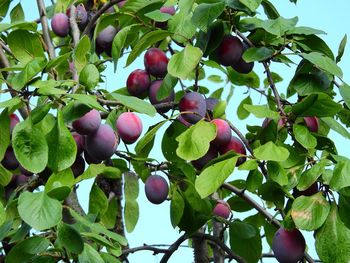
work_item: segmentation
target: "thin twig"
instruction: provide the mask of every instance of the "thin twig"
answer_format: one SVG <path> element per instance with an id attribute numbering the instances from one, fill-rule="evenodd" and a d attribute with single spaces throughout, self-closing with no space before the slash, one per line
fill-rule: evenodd
<path id="1" fill-rule="evenodd" d="M 43 37 L 48 50 L 49 58 L 53 59 L 54 57 L 55 59 L 55 54 L 54 47 L 52 43 L 51 37 L 50 37 L 48 24 L 46 14 L 45 4 L 44 4 L 43 0 L 37 0 L 37 4 L 40 17 L 41 25 L 42 25 Z"/>
<path id="2" fill-rule="evenodd" d="M 69 19 L 71 31 L 72 38 L 73 40 L 73 47 L 74 49 L 77 45 L 79 41 L 80 36 L 80 32 L 76 21 L 76 7 L 73 5 L 71 5 L 70 10 L 70 15 Z M 75 64 L 74 62 L 72 73 L 73 77 L 73 80 L 77 82 L 78 83 L 79 79 Z M 77 84 L 72 88 L 72 93 L 76 93 L 75 92 L 79 86 L 79 84 Z"/>
<path id="3" fill-rule="evenodd" d="M 183 242 L 188 238 L 187 234 L 184 234 L 178 238 L 169 248 L 167 252 L 168 253 L 165 253 L 160 262 L 160 263 L 164 263 L 168 262 L 169 259 L 176 250 L 178 249 L 182 242 Z"/>

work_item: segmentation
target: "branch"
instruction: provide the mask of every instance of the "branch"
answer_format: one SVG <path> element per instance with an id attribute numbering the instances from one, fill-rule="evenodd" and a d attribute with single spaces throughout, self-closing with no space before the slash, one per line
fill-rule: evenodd
<path id="1" fill-rule="evenodd" d="M 80 36 L 80 32 L 76 21 L 76 8 L 73 3 L 70 8 L 70 15 L 69 20 L 73 42 L 73 49 L 75 48 L 79 41 Z M 75 64 L 74 62 L 73 69 L 73 73 L 72 71 L 73 79 L 74 81 L 79 82 L 79 76 L 78 76 Z M 77 84 L 73 87 L 72 92 L 74 94 L 79 84 Z"/>
<path id="2" fill-rule="evenodd" d="M 213 218 L 212 221 L 213 229 L 213 233 L 214 237 L 218 238 L 222 243 L 223 239 L 223 234 L 224 230 L 223 223 Z M 214 260 L 215 263 L 224 263 L 225 255 L 224 251 L 218 246 L 214 246 L 213 250 Z M 215 200 L 219 199 L 219 196 L 217 192 L 214 192 L 212 196 Z"/>
<path id="3" fill-rule="evenodd" d="M 108 106 L 122 106 L 124 105 L 115 100 L 108 100 L 100 98 L 96 99 L 102 104 Z M 157 110 L 166 108 L 171 107 L 177 106 L 177 103 L 173 102 L 164 102 L 162 103 L 152 105 L 157 109 Z"/>
<path id="4" fill-rule="evenodd" d="M 46 14 L 45 5 L 43 1 L 44 0 L 37 0 L 37 4 L 40 17 L 41 25 L 42 25 L 43 37 L 46 45 L 47 45 L 49 57 L 51 59 L 55 58 L 55 53 L 51 38 L 49 33 L 49 29 Z"/>
<path id="5" fill-rule="evenodd" d="M 208 250 L 207 242 L 205 242 L 205 240 L 202 235 L 203 235 L 205 230 L 204 227 L 201 227 L 196 233 L 199 235 L 194 234 L 192 237 L 192 242 L 194 257 L 194 262 L 197 263 L 209 263 Z"/>
<path id="6" fill-rule="evenodd" d="M 155 254 L 164 253 L 164 254 L 169 252 L 169 249 L 163 249 L 155 247 L 156 246 L 148 245 L 144 244 L 143 246 L 136 247 L 123 250 L 122 255 L 123 256 L 127 256 L 127 255 L 135 252 L 140 251 L 146 250 L 153 251 L 154 256 Z"/>
<path id="7" fill-rule="evenodd" d="M 184 234 L 178 238 L 169 248 L 167 252 L 168 253 L 165 253 L 160 262 L 160 263 L 164 263 L 168 262 L 169 259 L 176 250 L 178 249 L 182 242 L 183 242 L 188 238 L 187 234 Z"/>

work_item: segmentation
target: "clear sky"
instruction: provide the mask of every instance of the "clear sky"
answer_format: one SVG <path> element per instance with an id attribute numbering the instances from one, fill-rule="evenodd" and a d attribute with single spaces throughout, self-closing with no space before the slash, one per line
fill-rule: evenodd
<path id="1" fill-rule="evenodd" d="M 349 19 L 350 1 L 348 0 L 319 1 L 299 0 L 297 5 L 292 4 L 287 0 L 271 0 L 275 5 L 282 16 L 286 18 L 290 18 L 295 16 L 299 17 L 298 26 L 309 26 L 328 32 L 322 37 L 327 43 L 336 55 L 338 46 L 344 34 L 350 35 Z M 138 246 L 145 244 L 170 244 L 178 238 L 179 234 L 177 230 L 173 229 L 170 223 L 169 210 L 170 202 L 166 202 L 160 205 L 153 205 L 149 203 L 145 197 L 143 189 L 144 185 L 140 182 L 140 195 L 138 199 L 140 207 L 140 215 L 139 222 L 133 233 L 127 235 L 131 247 Z M 111 64 L 106 72 L 106 84 L 101 86 L 111 91 L 125 86 L 126 79 L 129 73 L 137 68 L 143 68 L 142 57 L 127 68 L 122 68 L 125 64 L 125 59 L 121 59 L 117 73 L 113 73 Z M 252 118 L 243 121 L 239 121 L 236 115 L 236 109 L 238 105 L 243 98 L 246 88 L 242 87 L 237 87 L 233 97 L 227 110 L 227 117 L 244 133 L 246 130 L 245 125 L 250 124 L 258 124 L 262 121 Z M 290 69 L 285 66 L 280 66 L 272 65 L 272 70 L 280 74 L 286 81 L 276 84 L 279 90 L 284 92 L 293 74 L 295 69 Z M 151 252 L 138 252 L 130 256 L 130 262 L 159 262 L 161 255 L 153 256 Z M 38 17 L 38 13 L 35 0 L 22 0 L 21 2 L 24 8 L 27 20 L 33 20 Z M 173 256 L 169 262 L 193 262 L 192 250 L 185 248 L 180 248 Z M 336 134 L 332 134 L 338 148 L 340 154 L 349 156 L 350 142 Z M 350 50 L 347 48 L 340 65 L 343 70 L 345 80 L 350 84 L 350 58 L 349 54 Z M 86 183 L 79 188 L 79 196 L 87 209 L 87 203 L 89 191 L 88 187 L 89 183 Z M 307 238 L 307 242 L 311 255 L 315 257 L 314 244 L 312 233 L 304 233 Z M 158 136 L 155 145 L 156 148 L 150 153 L 153 158 L 161 158 L 160 143 L 160 136 Z M 157 122 L 160 118 L 156 120 L 142 115 L 144 126 L 144 131 L 148 130 L 148 126 Z M 207 87 L 212 91 L 220 87 L 216 84 L 201 80 L 200 84 Z M 257 65 L 254 70 L 261 76 L 261 80 L 265 78 L 262 67 Z M 240 176 L 244 178 L 245 174 L 235 174 L 230 178 L 236 178 Z M 253 100 L 259 104 L 260 98 L 255 96 Z M 234 217 L 241 217 L 236 212 Z M 12 6 L 19 2 L 14 0 Z M 262 17 L 264 12 L 259 9 Z M 268 248 L 266 245 L 264 251 L 266 252 Z M 265 103 L 262 98 L 261 103 Z M 186 241 L 182 244 L 187 245 Z"/>

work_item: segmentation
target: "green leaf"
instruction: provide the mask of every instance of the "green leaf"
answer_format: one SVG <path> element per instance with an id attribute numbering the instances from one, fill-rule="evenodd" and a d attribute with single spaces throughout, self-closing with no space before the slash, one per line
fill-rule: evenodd
<path id="1" fill-rule="evenodd" d="M 201 30 L 205 32 L 207 32 L 208 28 L 214 21 L 224 10 L 225 6 L 225 2 L 217 1 L 219 2 L 209 3 L 203 3 L 198 5 L 194 11 L 192 18 L 192 23 L 196 26 Z"/>
<path id="2" fill-rule="evenodd" d="M 79 262 L 90 263 L 105 263 L 101 256 L 100 255 L 93 247 L 86 243 L 84 243 L 84 247 L 83 251 L 78 257 Z"/>
<path id="3" fill-rule="evenodd" d="M 152 117 L 156 116 L 156 110 L 154 106 L 149 103 L 138 98 L 133 96 L 129 96 L 123 95 L 116 93 L 111 93 L 111 94 L 117 101 L 125 106 L 130 109 L 137 112 L 146 114 Z"/>
<path id="4" fill-rule="evenodd" d="M 219 161 L 211 165 L 204 169 L 196 179 L 195 183 L 195 187 L 199 195 L 204 198 L 215 192 L 225 181 L 233 172 L 238 158 L 238 156 L 233 157 Z"/>
<path id="5" fill-rule="evenodd" d="M 33 60 L 33 59 L 37 59 L 41 58 L 45 59 L 44 51 L 39 36 L 24 30 L 15 30 L 8 35 L 7 42 L 12 52 L 17 59 L 24 65 Z"/>
<path id="6" fill-rule="evenodd" d="M 0 201 L 0 226 L 2 226 L 6 220 L 6 213 L 3 205 Z"/>
<path id="7" fill-rule="evenodd" d="M 8 11 L 11 1 L 12 0 L 3 0 L 5 1 L 1 1 L 0 4 L 0 20 L 1 22 L 6 15 Z"/>
<path id="8" fill-rule="evenodd" d="M 244 104 L 243 107 L 245 110 L 253 114 L 255 117 L 260 118 L 268 118 L 278 120 L 280 117 L 279 113 L 270 109 L 268 106 L 269 105 L 256 105 Z"/>
<path id="9" fill-rule="evenodd" d="M 45 194 L 46 192 L 49 197 L 59 200 L 64 200 L 70 194 L 72 186 L 73 186 L 75 181 L 73 173 L 71 169 L 67 169 L 56 173 L 53 173 L 49 178 L 45 185 Z"/>
<path id="10" fill-rule="evenodd" d="M 61 221 L 58 225 L 57 232 L 57 236 L 59 243 L 63 245 L 68 251 L 76 254 L 80 254 L 83 251 L 84 247 L 84 243 L 82 238 L 79 232 L 72 226 L 62 222 Z"/>
<path id="11" fill-rule="evenodd" d="M 341 105 L 333 101 L 331 97 L 329 95 L 322 93 L 316 93 L 314 94 L 308 95 L 308 96 L 298 103 L 293 106 L 292 107 L 292 111 L 296 114 L 301 117 L 313 116 L 322 117 L 326 117 L 333 116 L 342 109 Z"/>
<path id="12" fill-rule="evenodd" d="M 189 39 L 192 39 L 196 32 L 196 27 L 192 22 L 192 14 L 188 13 L 184 10 L 180 8 L 180 12 L 177 13 L 168 20 L 168 31 L 172 33 L 172 38 L 179 43 L 187 43 Z M 192 8 L 191 1 L 187 1 L 189 5 L 191 9 Z"/>
<path id="13" fill-rule="evenodd" d="M 342 126 L 339 122 L 334 119 L 330 117 L 325 117 L 321 119 L 321 120 L 326 123 L 329 127 L 330 128 L 347 139 L 350 139 L 350 134 L 347 129 Z"/>
<path id="14" fill-rule="evenodd" d="M 259 88 L 260 84 L 260 80 L 257 74 L 253 71 L 247 74 L 241 74 L 237 72 L 230 67 L 228 67 L 226 68 L 228 75 L 228 77 L 232 83 L 232 84 L 240 86 L 245 86 L 255 88 Z"/>
<path id="15" fill-rule="evenodd" d="M 5 186 L 9 184 L 11 180 L 13 175 L 12 176 L 12 172 L 11 172 L 6 169 L 0 164 L 0 185 Z"/>
<path id="16" fill-rule="evenodd" d="M 77 183 L 83 180 L 85 180 L 93 178 L 97 176 L 98 175 L 103 175 L 104 177 L 111 178 L 115 178 L 113 179 L 120 178 L 121 176 L 121 172 L 118 168 L 109 166 L 107 166 L 104 164 L 90 164 L 88 168 L 84 171 L 85 172 L 75 179 L 75 183 Z"/>
<path id="17" fill-rule="evenodd" d="M 8 255 L 6 255 L 6 262 L 9 263 L 25 263 L 30 261 L 28 260 L 32 258 L 36 255 L 40 253 L 45 252 L 48 247 L 50 246 L 50 242 L 48 239 L 41 237 L 37 236 L 33 236 L 26 239 L 14 246 L 10 251 Z"/>
<path id="18" fill-rule="evenodd" d="M 280 185 L 283 186 L 288 184 L 288 177 L 285 171 L 281 165 L 277 162 L 270 161 L 267 163 L 267 167 L 269 174 L 269 179 L 273 180 L 274 181 Z"/>
<path id="19" fill-rule="evenodd" d="M 18 97 L 13 97 L 15 98 L 11 98 L 11 99 L 0 102 L 0 108 L 6 108 L 10 109 L 12 108 L 16 109 L 20 107 L 20 105 L 22 102 L 22 100 Z"/>
<path id="20" fill-rule="evenodd" d="M 10 143 L 10 119 L 9 114 L 7 108 L 6 108 L 1 112 L 0 117 L 0 159 L 1 161 L 4 157 L 6 150 Z"/>
<path id="21" fill-rule="evenodd" d="M 315 244 L 317 253 L 321 260 L 322 261 L 328 263 L 339 263 L 348 262 L 350 257 L 350 231 L 344 224 L 341 220 L 339 216 L 337 207 L 336 203 L 332 203 L 330 212 L 324 224 L 321 229 L 316 232 Z"/>
<path id="22" fill-rule="evenodd" d="M 255 149 L 254 148 L 254 153 L 255 157 L 261 160 L 269 160 L 279 162 L 286 161 L 289 155 L 289 151 L 285 148 L 284 147 L 275 145 L 272 141 L 270 141 L 265 144 Z"/>
<path id="23" fill-rule="evenodd" d="M 261 3 L 262 6 L 264 10 L 264 12 L 270 20 L 271 19 L 275 19 L 279 17 L 280 15 L 279 13 L 273 4 L 267 0 L 263 0 Z"/>
<path id="24" fill-rule="evenodd" d="M 342 70 L 340 69 L 332 59 L 318 52 L 312 52 L 308 54 L 304 53 L 299 54 L 305 59 L 309 61 L 319 68 L 327 72 L 340 78 L 342 78 L 343 74 Z"/>
<path id="25" fill-rule="evenodd" d="M 156 3 L 160 1 L 158 0 L 149 0 L 146 2 L 143 0 L 134 0 L 130 1 L 127 1 L 123 7 L 123 10 L 128 12 L 135 13 L 136 13 L 147 6 Z"/>
<path id="26" fill-rule="evenodd" d="M 196 160 L 203 156 L 208 152 L 209 148 L 210 142 L 215 139 L 216 135 L 216 126 L 211 123 L 203 121 L 199 121 L 199 122 L 192 126 L 175 139 L 179 142 L 179 146 L 176 150 L 177 155 L 181 158 L 185 160 L 191 161 L 192 160 Z"/>
<path id="27" fill-rule="evenodd" d="M 259 261 L 262 251 L 262 246 L 260 234 L 259 229 L 254 225 L 243 222 L 237 220 L 230 224 L 229 232 L 230 240 L 230 246 L 233 251 L 245 259 L 247 263 L 255 263 Z"/>
<path id="28" fill-rule="evenodd" d="M 263 47 L 250 47 L 252 48 L 248 48 L 243 54 L 243 59 L 247 62 L 259 61 L 263 61 L 269 58 L 274 54 L 274 50 L 269 48 Z"/>
<path id="29" fill-rule="evenodd" d="M 48 162 L 48 153 L 49 151 L 47 142 L 40 128 L 33 126 L 30 118 L 17 124 L 14 129 L 13 132 L 12 144 L 16 158 L 25 169 L 34 173 L 40 172 L 44 170 Z"/>
<path id="30" fill-rule="evenodd" d="M 181 79 L 187 79 L 195 70 L 202 56 L 202 51 L 198 48 L 188 44 L 182 51 L 173 55 L 170 59 L 168 65 L 168 73 L 175 77 L 177 77 Z"/>
<path id="31" fill-rule="evenodd" d="M 259 6 L 261 4 L 262 0 L 238 0 L 247 7 L 253 12 L 255 12 L 255 11 Z"/>
<path id="32" fill-rule="evenodd" d="M 330 182 L 330 188 L 337 191 L 345 187 L 350 186 L 350 176 L 349 178 L 350 170 L 350 160 L 346 158 L 342 159 L 344 160 L 339 160 L 334 169 L 333 176 Z"/>
<path id="33" fill-rule="evenodd" d="M 91 46 L 90 42 L 89 37 L 85 35 L 85 36 L 82 37 L 76 46 L 73 53 L 73 57 L 76 70 L 79 75 L 80 73 L 85 66 L 87 65 L 88 61 L 88 57 L 90 50 Z"/>
<path id="34" fill-rule="evenodd" d="M 297 188 L 299 191 L 303 191 L 309 188 L 318 178 L 323 172 L 324 174 L 326 163 L 327 165 L 327 161 L 323 160 L 320 161 L 314 165 L 309 169 L 305 171 L 301 174 L 300 179 L 298 183 Z"/>
<path id="35" fill-rule="evenodd" d="M 113 40 L 112 47 L 112 57 L 114 64 L 114 72 L 116 72 L 117 68 L 118 61 L 122 53 L 123 48 L 125 47 L 126 43 L 125 44 L 128 35 L 133 26 L 134 25 L 130 25 L 130 26 L 123 27 L 116 35 Z"/>
<path id="36" fill-rule="evenodd" d="M 107 211 L 108 207 L 108 200 L 106 195 L 96 183 L 92 185 L 89 197 L 89 214 L 102 215 Z"/>
<path id="37" fill-rule="evenodd" d="M 79 102 L 92 108 L 96 109 L 100 111 L 107 112 L 107 110 L 102 107 L 97 101 L 97 99 L 95 95 L 77 94 L 67 94 L 67 96 Z"/>
<path id="38" fill-rule="evenodd" d="M 345 104 L 350 108 L 350 86 L 345 83 L 342 83 L 344 84 L 340 86 L 339 90 L 340 94 L 344 100 Z"/>
<path id="39" fill-rule="evenodd" d="M 155 125 L 140 139 L 135 147 L 135 151 L 137 155 L 143 156 L 147 157 L 149 153 L 149 150 L 147 149 L 149 145 L 153 146 L 154 140 L 155 137 L 157 132 L 167 121 L 165 120 L 166 121 L 161 121 L 161 122 Z"/>
<path id="40" fill-rule="evenodd" d="M 157 100 L 162 100 L 169 96 L 170 93 L 171 95 L 171 92 L 175 87 L 178 81 L 178 79 L 169 74 L 167 74 L 163 80 L 159 89 L 156 95 Z"/>
<path id="41" fill-rule="evenodd" d="M 311 149 L 315 148 L 317 144 L 317 140 L 316 139 L 311 133 L 307 127 L 300 125 L 294 124 L 293 127 L 293 131 L 295 138 L 303 147 L 307 149 Z"/>
<path id="42" fill-rule="evenodd" d="M 244 105 L 252 105 L 252 100 L 250 96 L 249 96 L 242 100 L 240 104 L 238 105 L 237 112 L 238 119 L 242 120 L 247 119 L 250 113 L 244 107 Z"/>
<path id="43" fill-rule="evenodd" d="M 327 34 L 324 31 L 308 27 L 302 26 L 300 27 L 295 27 L 289 30 L 288 30 L 287 34 L 290 35 L 290 34 L 301 35 L 306 35 L 323 34 Z"/>
<path id="44" fill-rule="evenodd" d="M 167 13 L 164 13 L 159 10 L 155 10 L 150 12 L 149 12 L 145 14 L 145 16 L 157 22 L 164 22 L 168 20 L 173 16 Z"/>
<path id="45" fill-rule="evenodd" d="M 176 152 L 176 148 L 177 150 L 179 144 L 176 138 L 181 135 L 181 134 L 187 130 L 187 127 L 179 122 L 180 121 L 174 121 L 166 130 L 163 136 L 161 145 L 162 147 L 162 152 L 166 160 L 173 162 L 181 162 L 182 160 L 181 158 L 177 156 Z"/>
<path id="46" fill-rule="evenodd" d="M 62 206 L 60 202 L 47 196 L 44 192 L 38 192 L 34 193 L 28 192 L 24 192 L 19 196 L 18 203 L 18 210 L 19 214 L 24 221 L 33 228 L 38 231 L 48 229 L 57 225 L 62 219 Z"/>
<path id="47" fill-rule="evenodd" d="M 220 100 L 215 106 L 213 110 L 213 116 L 214 120 L 216 118 L 223 118 L 223 117 L 225 114 L 226 108 L 227 106 L 227 102 L 223 100 Z"/>
<path id="48" fill-rule="evenodd" d="M 174 228 L 178 225 L 182 217 L 184 211 L 185 205 L 183 197 L 177 189 L 175 189 L 172 194 L 171 202 L 170 207 L 170 215 L 171 223 Z"/>
<path id="49" fill-rule="evenodd" d="M 137 43 L 132 50 L 127 59 L 127 61 L 125 67 L 129 66 L 135 59 L 139 57 L 144 50 L 155 43 L 164 39 L 168 36 L 169 36 L 169 32 L 168 31 L 160 30 L 154 30 L 156 31 L 151 31 L 143 35 L 142 37 Z"/>
<path id="50" fill-rule="evenodd" d="M 336 58 L 336 63 L 340 62 L 342 57 L 343 56 L 347 41 L 347 35 L 345 34 L 339 45 L 338 52 L 338 54 Z"/>
<path id="51" fill-rule="evenodd" d="M 325 221 L 326 220 L 330 210 L 330 206 L 329 204 L 323 195 L 323 192 L 319 192 L 311 196 L 300 196 L 293 202 L 291 211 L 291 215 L 296 226 L 301 229 L 310 231 L 315 230 L 322 226 Z"/>
<path id="52" fill-rule="evenodd" d="M 126 200 L 125 203 L 124 214 L 125 222 L 125 226 L 128 233 L 129 233 L 133 232 L 134 228 L 135 228 L 139 218 L 139 206 L 136 200 L 131 200 L 133 199 L 129 200 Z"/>
<path id="53" fill-rule="evenodd" d="M 80 73 L 79 78 L 79 82 L 89 90 L 91 90 L 95 88 L 98 85 L 100 77 L 100 74 L 98 70 L 94 64 L 87 64 L 82 70 Z"/>
<path id="54" fill-rule="evenodd" d="M 20 3 L 18 3 L 11 11 L 10 13 L 11 23 L 19 22 L 20 21 L 24 21 L 25 19 L 25 17 L 23 9 Z"/>

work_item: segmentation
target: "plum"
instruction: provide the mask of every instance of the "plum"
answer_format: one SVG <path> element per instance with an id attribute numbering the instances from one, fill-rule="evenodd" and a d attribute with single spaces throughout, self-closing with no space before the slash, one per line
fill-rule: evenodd
<path id="1" fill-rule="evenodd" d="M 231 65 L 231 67 L 239 73 L 243 74 L 247 74 L 251 72 L 253 70 L 254 66 L 254 62 L 247 62 L 241 57 L 237 62 Z"/>
<path id="2" fill-rule="evenodd" d="M 239 154 L 246 155 L 246 150 L 244 145 L 237 137 L 233 136 L 231 136 L 230 142 L 227 144 L 221 147 L 220 148 L 219 150 L 221 154 L 224 154 L 232 150 L 233 151 Z M 245 156 L 243 157 L 238 158 L 236 165 L 237 166 L 238 166 L 244 162 L 245 162 L 246 158 Z"/>
<path id="3" fill-rule="evenodd" d="M 167 59 L 166 55 L 161 49 L 157 48 L 152 48 L 148 49 L 144 56 L 144 63 L 146 71 L 151 75 L 155 77 L 164 78 L 167 73 L 168 57 Z"/>
<path id="4" fill-rule="evenodd" d="M 206 105 L 208 114 L 212 120 L 213 117 L 213 112 L 215 107 L 219 102 L 219 100 L 218 99 L 209 97 L 209 98 L 204 99 L 206 100 Z"/>
<path id="5" fill-rule="evenodd" d="M 228 203 L 222 200 L 217 200 L 217 203 L 213 210 L 213 214 L 216 216 L 221 217 L 223 218 L 228 219 L 231 213 L 231 209 Z"/>
<path id="6" fill-rule="evenodd" d="M 1 163 L 5 168 L 9 170 L 13 170 L 17 168 L 19 165 L 19 164 L 18 160 L 17 160 L 12 147 L 10 145 L 6 150 L 3 160 L 2 159 Z"/>
<path id="7" fill-rule="evenodd" d="M 116 135 L 114 131 L 109 125 L 105 124 L 101 124 L 95 133 L 90 134 L 86 136 L 85 143 L 86 150 L 91 157 L 98 160 L 104 160 L 111 157 L 114 153 L 118 145 Z"/>
<path id="8" fill-rule="evenodd" d="M 145 193 L 147 198 L 151 203 L 155 204 L 159 204 L 166 200 L 166 199 L 168 195 L 169 188 L 167 182 L 163 177 L 156 175 L 152 175 L 147 178 L 147 179 L 145 183 Z"/>
<path id="9" fill-rule="evenodd" d="M 281 263 L 296 263 L 300 261 L 303 257 L 306 245 L 305 240 L 302 234 L 299 230 L 295 228 L 291 230 L 288 230 L 282 227 L 278 229 L 273 238 L 272 245 L 272 249 L 277 260 Z"/>
<path id="10" fill-rule="evenodd" d="M 98 164 L 102 162 L 102 160 L 95 158 L 89 155 L 89 154 L 85 149 L 84 152 L 84 157 L 85 161 L 89 164 Z"/>
<path id="11" fill-rule="evenodd" d="M 128 76 L 126 84 L 128 92 L 132 95 L 140 98 L 144 97 L 146 95 L 151 83 L 150 78 L 150 77 L 146 71 L 141 69 L 136 69 Z"/>
<path id="12" fill-rule="evenodd" d="M 82 30 L 85 28 L 88 22 L 88 15 L 86 10 L 83 4 L 80 4 L 76 7 L 75 12 L 76 21 L 77 23 L 79 28 Z M 66 11 L 67 16 L 70 17 L 70 9 L 69 7 Z"/>
<path id="13" fill-rule="evenodd" d="M 55 34 L 60 37 L 66 37 L 69 33 L 69 19 L 67 15 L 63 13 L 57 13 L 52 17 L 51 24 L 52 29 Z"/>
<path id="14" fill-rule="evenodd" d="M 83 152 L 85 143 L 85 137 L 76 132 L 72 132 L 72 135 L 75 141 L 77 148 L 77 155 L 79 155 Z"/>
<path id="15" fill-rule="evenodd" d="M 79 155 L 77 156 L 75 161 L 71 167 L 73 174 L 75 178 L 82 174 L 84 172 L 85 168 L 85 162 L 82 156 Z"/>
<path id="16" fill-rule="evenodd" d="M 243 51 L 243 45 L 240 39 L 234 36 L 230 35 L 225 35 L 217 50 L 217 56 L 219 63 L 225 66 L 230 66 L 238 62 L 242 55 Z"/>
<path id="17" fill-rule="evenodd" d="M 218 147 L 225 145 L 229 143 L 231 139 L 231 130 L 230 126 L 225 120 L 221 119 L 215 119 L 211 121 L 214 125 L 215 124 L 217 130 L 217 134 L 215 138 L 211 143 Z"/>
<path id="18" fill-rule="evenodd" d="M 101 31 L 98 34 L 96 38 L 96 53 L 99 55 L 103 53 L 104 52 L 109 56 L 111 56 L 112 47 L 112 43 L 114 38 L 118 31 L 114 26 L 110 25 L 109 25 Z"/>
<path id="19" fill-rule="evenodd" d="M 88 135 L 93 133 L 96 132 L 99 127 L 101 123 L 101 118 L 100 114 L 96 109 L 92 109 L 84 115 L 78 119 L 74 121 L 73 121 L 72 125 L 76 132 L 77 132 L 82 135 Z"/>
<path id="20" fill-rule="evenodd" d="M 131 144 L 135 142 L 138 139 L 142 132 L 142 128 L 143 128 L 141 119 L 134 113 L 132 112 L 123 112 L 118 118 L 116 122 L 116 128 L 121 139 L 127 144 Z"/>
<path id="21" fill-rule="evenodd" d="M 319 119 L 317 117 L 313 116 L 311 117 L 304 117 L 304 121 L 306 125 L 311 132 L 313 132 L 317 133 L 319 128 Z"/>
<path id="22" fill-rule="evenodd" d="M 177 118 L 178 121 L 187 127 L 190 127 L 192 124 L 188 122 L 184 119 L 182 115 L 179 115 Z"/>
<path id="23" fill-rule="evenodd" d="M 199 171 L 203 169 L 206 164 L 217 157 L 218 156 L 218 152 L 217 148 L 211 145 L 208 151 L 205 155 L 198 159 L 191 162 L 194 167 Z"/>
<path id="24" fill-rule="evenodd" d="M 168 14 L 172 16 L 174 15 L 176 11 L 174 6 L 163 6 L 160 8 L 160 12 L 163 13 Z M 163 22 L 156 22 L 155 25 L 156 27 L 161 28 L 163 29 L 167 27 L 167 21 Z"/>
<path id="25" fill-rule="evenodd" d="M 20 121 L 19 118 L 16 114 L 13 113 L 9 115 L 10 121 L 10 131 L 11 135 L 14 128 L 19 122 Z"/>
<path id="26" fill-rule="evenodd" d="M 179 108 L 180 112 L 189 112 L 187 113 L 182 114 L 183 118 L 188 122 L 192 124 L 196 123 L 200 120 L 205 116 L 207 107 L 206 106 L 206 102 L 204 98 L 200 93 L 196 92 L 189 92 L 191 93 L 186 93 L 180 101 L 179 104 Z"/>
<path id="27" fill-rule="evenodd" d="M 149 89 L 149 98 L 150 102 L 154 105 L 157 104 L 170 102 L 174 102 L 175 98 L 175 94 L 174 90 L 171 90 L 170 95 L 165 98 L 161 100 L 158 100 L 157 98 L 157 94 L 159 90 L 162 83 L 162 80 L 156 80 L 152 82 Z M 159 112 L 163 112 L 164 113 L 168 111 L 173 107 L 170 106 L 168 107 L 164 107 L 160 109 L 158 109 Z"/>

